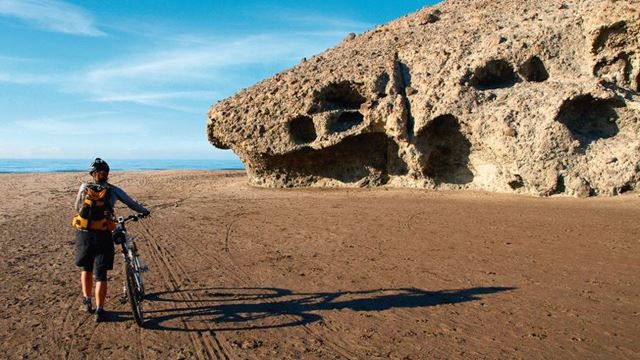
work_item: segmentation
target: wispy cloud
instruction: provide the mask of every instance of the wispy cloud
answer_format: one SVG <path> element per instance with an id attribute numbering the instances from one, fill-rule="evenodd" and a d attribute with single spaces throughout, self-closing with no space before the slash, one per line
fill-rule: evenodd
<path id="1" fill-rule="evenodd" d="M 333 43 L 336 39 L 327 40 L 327 36 L 321 35 L 305 34 L 295 34 L 270 34 L 252 35 L 236 39 L 228 39 L 210 38 L 201 40 L 201 45 L 187 46 L 172 44 L 168 49 L 157 51 L 150 51 L 141 56 L 135 55 L 121 59 L 108 64 L 99 65 L 89 70 L 86 75 L 88 81 L 103 81 L 109 79 L 153 79 L 160 82 L 177 77 L 190 79 L 199 78 L 204 75 L 208 78 L 217 74 L 205 74 L 201 71 L 230 66 L 237 66 L 251 64 L 268 64 L 288 62 L 293 59 L 323 50 L 327 44 Z"/>
<path id="2" fill-rule="evenodd" d="M 168 91 L 166 92 L 146 92 L 124 93 L 113 94 L 109 95 L 105 94 L 100 97 L 93 98 L 92 101 L 103 102 L 116 102 L 123 101 L 155 104 L 160 101 L 171 99 L 199 99 L 203 97 L 212 97 L 216 95 L 216 93 L 212 91 Z"/>
<path id="3" fill-rule="evenodd" d="M 27 63 L 40 62 L 41 60 L 40 59 L 21 57 L 12 56 L 4 55 L 0 55 L 0 63 L 4 64 Z"/>
<path id="4" fill-rule="evenodd" d="M 178 98 L 185 99 L 198 99 L 204 97 L 211 97 L 216 95 L 216 93 L 212 91 L 173 91 L 169 92 L 160 92 L 138 93 L 122 93 L 107 95 L 93 99 L 94 101 L 103 102 L 110 102 L 127 101 L 136 102 L 138 101 L 143 102 L 147 101 L 150 102 L 154 102 L 169 99 L 174 99 Z"/>
<path id="5" fill-rule="evenodd" d="M 349 18 L 339 17 L 332 15 L 299 10 L 287 9 L 275 9 L 269 13 L 269 17 L 274 20 L 293 26 L 316 29 L 330 29 L 346 31 L 355 31 L 359 32 L 374 27 L 375 24 L 365 22 Z"/>
<path id="6" fill-rule="evenodd" d="M 24 130 L 35 133 L 58 136 L 60 135 L 71 136 L 94 135 L 98 130 L 101 135 L 109 135 L 138 134 L 143 133 L 148 130 L 141 124 L 119 119 L 115 112 L 97 112 L 72 116 L 53 118 L 41 118 L 17 121 L 12 124 L 13 128 Z"/>
<path id="7" fill-rule="evenodd" d="M 302 58 L 316 54 L 341 41 L 348 32 L 328 30 L 285 33 L 273 33 L 226 38 L 191 34 L 177 35 L 175 40 L 164 39 L 159 43 L 151 44 L 133 53 L 122 55 L 107 62 L 90 65 L 83 70 L 75 72 L 37 70 L 32 64 L 14 64 L 21 62 L 17 59 L 5 59 L 13 64 L 0 71 L 0 84 L 4 83 L 24 85 L 55 85 L 66 93 L 79 94 L 87 101 L 110 103 L 130 103 L 190 113 L 203 113 L 211 103 L 240 89 L 297 63 Z M 185 37 L 191 40 L 185 43 Z"/>
<path id="8" fill-rule="evenodd" d="M 339 42 L 347 33 L 334 30 L 333 32 L 275 33 L 245 36 L 233 39 L 226 39 L 191 35 L 189 44 L 180 41 L 165 44 L 157 50 L 150 49 L 138 54 L 132 54 L 101 64 L 91 66 L 70 83 L 68 91 L 80 91 L 88 96 L 89 100 L 104 102 L 127 102 L 178 109 L 186 102 L 210 103 L 258 80 L 256 76 L 266 77 L 296 63 L 303 57 L 313 55 Z"/>
<path id="9" fill-rule="evenodd" d="M 187 17 L 164 16 L 162 12 L 118 12 L 122 7 L 115 7 L 113 11 L 92 15 L 89 3 L 75 0 L 0 0 L 0 23 L 11 37 L 18 23 L 24 28 L 91 37 L 109 34 L 108 38 L 84 40 L 81 49 L 76 42 L 61 41 L 48 44 L 49 38 L 37 37 L 30 31 L 16 31 L 15 39 L 8 48 L 0 51 L 0 90 L 5 90 L 2 126 L 0 126 L 0 156 L 49 157 L 53 155 L 83 157 L 99 152 L 105 156 L 122 156 L 122 149 L 133 143 L 140 148 L 130 149 L 134 157 L 182 157 L 201 154 L 208 157 L 213 150 L 202 133 L 207 110 L 212 103 L 289 67 L 342 41 L 348 33 L 366 30 L 371 24 L 330 15 L 299 13 L 278 9 L 275 14 L 259 12 L 252 6 L 243 6 L 247 13 L 240 17 L 235 13 L 222 21 L 193 22 Z M 116 141 L 95 143 L 93 135 L 96 129 Z M 35 102 L 41 102 L 42 109 L 29 108 Z M 117 112 L 99 112 L 113 109 Z"/>
<path id="10" fill-rule="evenodd" d="M 0 158 L 9 159 L 47 158 L 48 159 L 62 157 L 66 154 L 60 147 L 54 146 L 41 146 L 26 144 L 21 144 L 19 147 L 12 144 L 7 145 L 5 144 L 0 144 Z"/>
<path id="11" fill-rule="evenodd" d="M 22 72 L 0 72 L 0 84 L 3 83 L 26 85 L 51 84 L 59 83 L 65 79 L 64 76 L 53 74 L 24 73 Z"/>
<path id="12" fill-rule="evenodd" d="M 38 28 L 49 31 L 84 36 L 102 36 L 106 34 L 97 28 L 91 15 L 86 11 L 79 7 L 65 2 L 54 0 L 2 0 L 0 3 L 0 15 L 17 18 Z"/>
<path id="13" fill-rule="evenodd" d="M 337 44 L 350 32 L 365 29 L 369 24 L 347 19 L 338 19 L 320 14 L 310 15 L 298 14 L 286 18 L 280 10 L 279 15 L 284 17 L 275 21 L 285 22 L 289 19 L 295 23 L 301 22 L 311 26 L 298 27 L 287 22 L 287 27 L 295 30 L 251 34 L 218 36 L 205 33 L 187 32 L 162 28 L 134 36 L 138 45 L 107 61 L 87 65 L 83 70 L 70 72 L 66 70 L 57 71 L 55 67 L 45 72 L 36 67 L 18 63 L 29 60 L 0 56 L 0 62 L 13 63 L 0 71 L 0 83 L 9 83 L 25 85 L 57 85 L 64 93 L 77 94 L 87 101 L 105 103 L 128 103 L 195 114 L 204 114 L 210 104 L 243 88 L 299 62 L 301 58 L 311 56 Z M 52 0 L 25 0 L 25 4 L 63 4 Z M 0 14 L 6 13 L 7 3 L 1 3 Z M 12 4 L 17 8 L 17 0 L 9 0 L 8 4 Z"/>
<path id="14" fill-rule="evenodd" d="M 19 84 L 23 85 L 34 84 L 54 83 L 60 80 L 59 75 L 51 72 L 45 73 L 42 72 L 42 66 L 45 62 L 43 59 L 11 56 L 0 54 L 0 84 L 4 83 Z"/>
<path id="15" fill-rule="evenodd" d="M 203 110 L 182 105 L 177 105 L 180 101 L 199 100 L 212 101 L 210 100 L 220 95 L 213 91 L 171 91 L 163 92 L 151 91 L 149 92 L 139 91 L 135 92 L 124 93 L 120 92 L 116 93 L 108 93 L 96 94 L 96 97 L 90 98 L 89 101 L 110 103 L 123 102 L 133 103 L 182 112 L 186 113 L 199 114 L 203 114 Z"/>

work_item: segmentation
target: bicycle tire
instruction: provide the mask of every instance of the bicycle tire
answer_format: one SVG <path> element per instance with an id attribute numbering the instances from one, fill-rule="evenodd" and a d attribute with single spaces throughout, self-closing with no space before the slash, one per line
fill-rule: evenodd
<path id="1" fill-rule="evenodd" d="M 124 268 L 124 275 L 126 279 L 127 295 L 134 319 L 139 326 L 143 328 L 144 321 L 144 317 L 141 303 L 139 298 L 139 294 L 137 289 L 134 271 L 129 263 L 125 261 Z"/>
<path id="2" fill-rule="evenodd" d="M 142 276 L 141 263 L 140 257 L 136 255 L 136 256 L 133 257 L 132 266 L 135 271 L 138 275 L 138 281 L 137 283 L 139 287 L 138 286 L 139 294 L 140 298 L 144 298 L 145 294 L 144 283 Z"/>

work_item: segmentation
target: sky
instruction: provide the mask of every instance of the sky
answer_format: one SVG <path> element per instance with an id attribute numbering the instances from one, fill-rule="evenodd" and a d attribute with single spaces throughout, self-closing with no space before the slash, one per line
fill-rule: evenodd
<path id="1" fill-rule="evenodd" d="M 208 143 L 205 130 L 208 110 L 212 104 L 296 64 L 304 57 L 310 57 L 338 44 L 350 33 L 360 33 L 436 2 L 427 0 L 376 1 L 250 1 L 87 0 L 82 1 L 40 0 L 0 0 L 0 158 L 41 158 L 72 159 L 100 157 L 114 159 L 235 159 L 233 152 L 216 149 Z"/>

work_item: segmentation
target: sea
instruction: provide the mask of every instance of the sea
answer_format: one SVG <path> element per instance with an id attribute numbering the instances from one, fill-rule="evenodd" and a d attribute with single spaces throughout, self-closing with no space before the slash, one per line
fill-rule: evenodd
<path id="1" fill-rule="evenodd" d="M 132 171 L 157 170 L 244 170 L 244 165 L 240 160 L 234 159 L 175 160 L 171 159 L 131 159 L 127 160 L 119 159 L 113 159 L 107 161 L 110 167 L 111 171 Z M 0 159 L 0 173 L 31 173 L 54 172 L 82 172 L 87 171 L 92 159 Z"/>

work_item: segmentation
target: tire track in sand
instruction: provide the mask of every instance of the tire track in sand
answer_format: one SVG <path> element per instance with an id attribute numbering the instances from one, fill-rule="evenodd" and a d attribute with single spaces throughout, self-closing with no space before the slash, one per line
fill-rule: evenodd
<path id="1" fill-rule="evenodd" d="M 61 318 L 62 318 L 59 328 L 61 331 L 53 333 L 57 343 L 63 344 L 65 345 L 62 350 L 61 357 L 67 359 L 69 355 L 74 338 L 73 333 L 69 333 L 68 328 L 69 321 L 68 321 L 71 314 L 71 310 L 73 306 L 73 299 L 69 298 L 65 303 L 65 309 L 62 314 Z M 69 336 L 69 341 L 66 341 L 65 337 Z"/>
<path id="2" fill-rule="evenodd" d="M 86 315 L 84 319 L 73 329 L 71 336 L 71 342 L 68 349 L 65 353 L 64 358 L 67 359 L 75 357 L 71 357 L 71 352 L 73 351 L 78 340 L 82 337 L 83 339 L 82 341 L 87 345 L 82 348 L 78 349 L 81 354 L 83 350 L 90 348 L 90 344 L 93 337 L 96 332 L 98 326 L 95 324 L 91 328 L 87 336 L 81 336 L 79 333 L 80 329 L 84 328 L 88 320 L 92 318 L 90 315 Z M 88 337 L 85 339 L 83 338 Z"/>
<path id="3" fill-rule="evenodd" d="M 225 257 L 212 257 L 209 253 L 203 252 L 197 248 L 183 237 L 180 233 L 170 228 L 162 230 L 171 234 L 172 239 L 178 240 L 183 244 L 195 251 L 199 256 L 203 257 L 213 264 L 221 263 L 221 259 L 237 271 L 226 271 L 229 273 L 241 283 L 245 286 L 251 288 L 258 288 L 263 284 L 252 283 L 248 280 L 253 278 L 240 266 L 234 260 L 230 252 L 227 252 L 229 256 Z M 343 345 L 339 344 L 332 340 L 318 333 L 307 325 L 303 323 L 298 326 L 310 337 L 314 339 L 318 342 L 325 345 L 336 354 L 346 358 L 354 358 L 357 356 L 352 353 Z M 279 314 L 288 319 L 293 323 L 297 323 L 298 319 L 295 315 L 287 314 Z M 280 300 L 266 298 L 262 301 L 273 304 Z M 254 215 L 258 213 L 243 213 L 237 215 L 240 216 Z M 232 224 L 237 224 L 242 218 L 233 220 Z M 197 229 L 189 229 L 195 233 L 203 234 L 199 233 Z M 231 233 L 231 229 L 227 229 L 226 236 Z M 205 239 L 205 236 L 198 236 L 195 238 Z M 180 266 L 183 272 L 186 277 L 186 271 Z M 216 336 L 213 329 L 211 329 L 212 335 Z M 194 300 L 205 300 L 207 299 L 198 298 Z M 239 272 L 242 276 L 238 276 Z M 190 296 L 193 301 L 194 299 Z"/>
<path id="4" fill-rule="evenodd" d="M 179 291 L 179 286 L 168 266 L 156 249 L 153 244 L 151 247 L 153 251 L 149 253 L 149 257 L 155 264 L 157 269 L 159 269 L 159 273 L 162 278 L 166 288 L 171 289 L 174 291 Z M 212 354 L 193 332 L 187 332 L 192 345 L 194 353 L 198 359 L 207 359 L 212 357 Z M 184 319 L 180 319 L 185 329 L 189 329 L 189 326 Z M 178 309 L 178 305 L 174 305 L 174 309 Z"/>
<path id="5" fill-rule="evenodd" d="M 141 224 L 141 227 L 145 235 L 143 236 L 151 246 L 150 246 L 153 251 L 152 257 L 165 281 L 165 284 L 172 288 L 182 299 L 185 305 L 190 309 L 197 310 L 189 304 L 195 300 L 191 295 L 186 292 L 180 292 L 182 283 L 188 278 L 187 272 L 171 253 L 162 247 L 156 240 L 147 227 Z M 230 359 L 229 353 L 223 346 L 217 338 L 213 330 L 208 328 L 208 331 L 200 331 L 195 329 L 184 320 L 181 320 L 185 328 L 197 331 L 190 331 L 189 335 L 197 355 L 202 359 L 209 359 L 213 357 L 220 359 Z M 183 274 L 181 276 L 172 269 L 177 269 Z M 174 309 L 179 309 L 175 305 Z M 162 271 L 163 267 L 165 271 Z"/>

